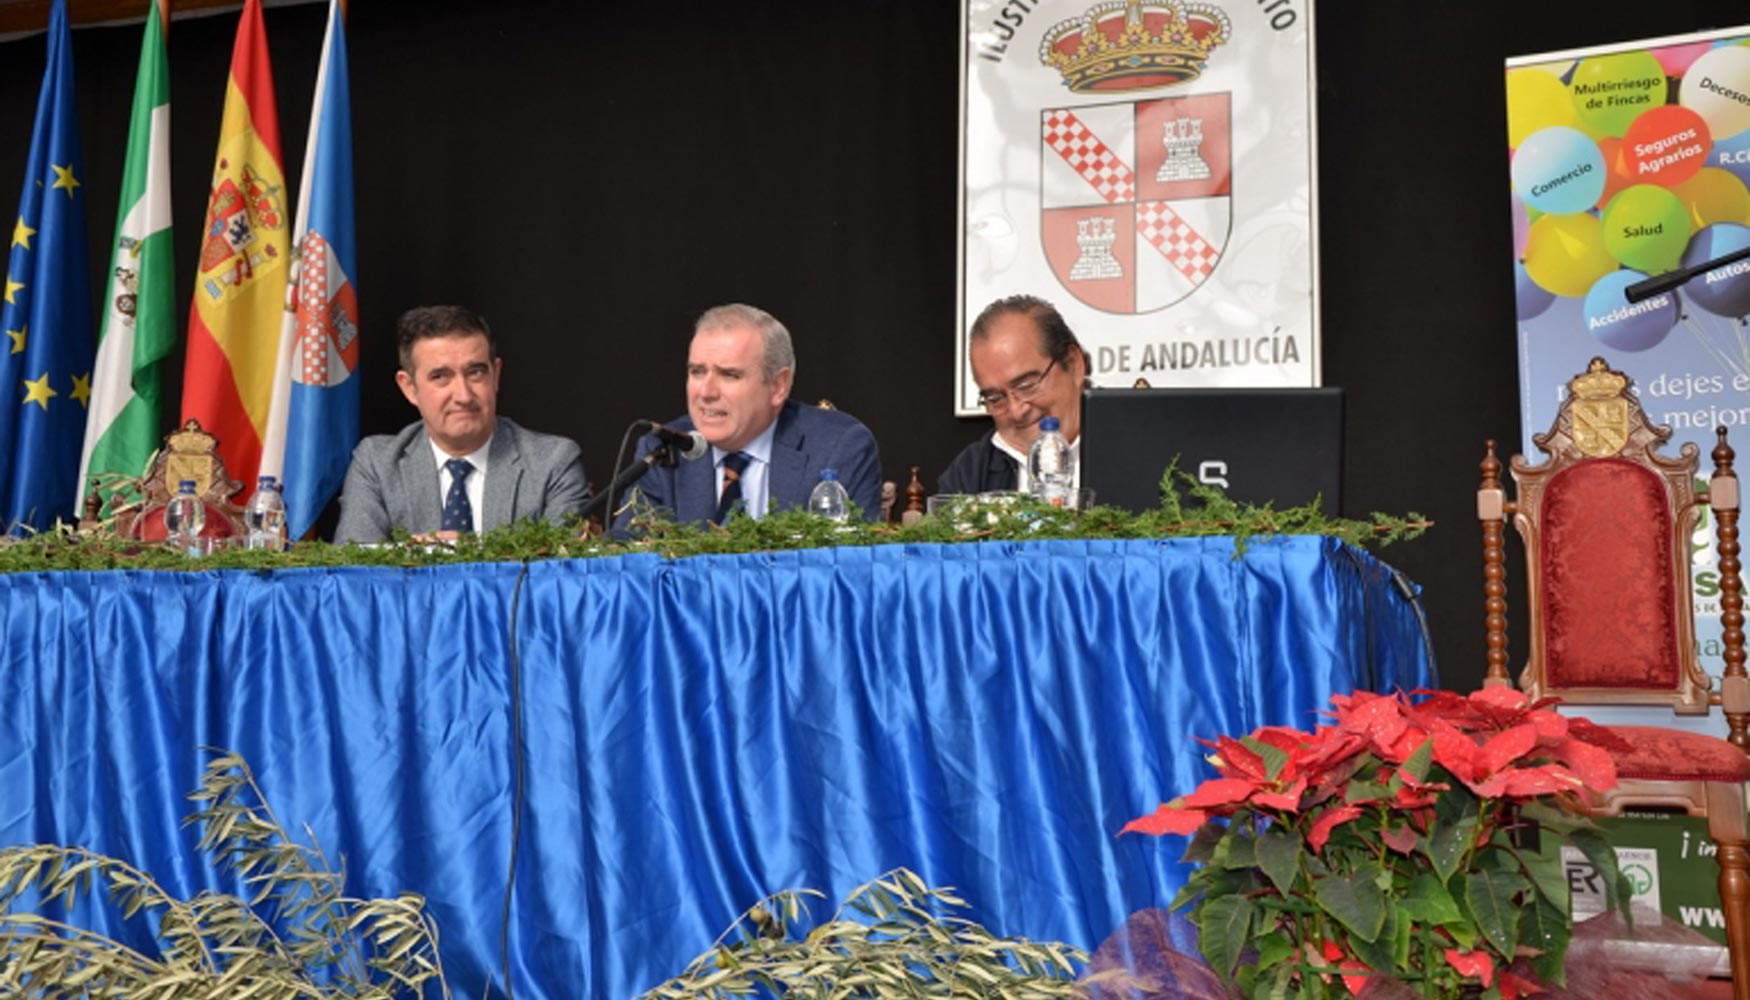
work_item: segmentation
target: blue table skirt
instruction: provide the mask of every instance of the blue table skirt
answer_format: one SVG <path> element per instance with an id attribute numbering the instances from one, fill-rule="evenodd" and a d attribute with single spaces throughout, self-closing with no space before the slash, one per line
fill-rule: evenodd
<path id="1" fill-rule="evenodd" d="M 520 687 L 524 794 L 508 960 L 519 998 L 627 997 L 677 972 L 754 899 L 782 887 L 816 886 L 835 898 L 892 866 L 910 866 L 932 883 L 956 885 L 992 930 L 1094 946 L 1133 909 L 1166 903 L 1183 880 L 1178 840 L 1114 835 L 1122 824 L 1210 774 L 1195 738 L 1242 733 L 1262 724 L 1310 725 L 1332 692 L 1426 685 L 1429 667 L 1415 613 L 1378 560 L 1326 538 L 1257 540 L 1236 560 L 1230 539 L 871 547 L 666 561 L 653 556 L 515 565 L 201 573 L 20 574 L 0 577 L 0 846 L 40 841 L 78 844 L 134 860 L 178 893 L 230 886 L 204 866 L 180 820 L 211 745 L 245 754 L 283 821 L 310 826 L 332 858 L 345 857 L 353 894 L 424 893 L 438 919 L 451 986 L 471 996 L 506 963 L 498 946 L 514 815 L 513 690 Z"/>

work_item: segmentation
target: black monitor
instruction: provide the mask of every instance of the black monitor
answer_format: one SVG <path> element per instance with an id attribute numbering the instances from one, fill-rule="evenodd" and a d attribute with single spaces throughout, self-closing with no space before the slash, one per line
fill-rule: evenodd
<path id="1" fill-rule="evenodd" d="M 1342 458 L 1343 397 L 1341 388 L 1268 389 L 1091 389 L 1084 391 L 1080 445 L 1081 484 L 1095 492 L 1095 502 L 1138 511 L 1158 507 L 1161 474 L 1177 455 L 1179 468 L 1206 483 L 1220 486 L 1230 498 L 1253 504 L 1272 502 L 1278 510 L 1303 505 L 1317 496 L 1326 515 L 1339 514 Z"/>

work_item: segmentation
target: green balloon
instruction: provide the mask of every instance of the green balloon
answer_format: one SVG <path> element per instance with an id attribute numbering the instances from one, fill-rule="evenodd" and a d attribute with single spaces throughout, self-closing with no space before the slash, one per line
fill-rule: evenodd
<path id="1" fill-rule="evenodd" d="M 1575 69 L 1569 89 L 1576 110 L 1584 123 L 1599 134 L 1620 137 L 1637 116 L 1646 111 L 1666 103 L 1668 92 L 1667 78 L 1662 67 L 1654 56 L 1644 50 L 1585 58 Z"/>
<path id="2" fill-rule="evenodd" d="M 1602 218 L 1603 242 L 1608 252 L 1623 265 L 1650 275 L 1664 272 L 1676 267 L 1691 235 L 1691 216 L 1681 199 L 1669 189 L 1657 185 L 1643 184 L 1629 187 L 1618 193 L 1606 206 Z"/>

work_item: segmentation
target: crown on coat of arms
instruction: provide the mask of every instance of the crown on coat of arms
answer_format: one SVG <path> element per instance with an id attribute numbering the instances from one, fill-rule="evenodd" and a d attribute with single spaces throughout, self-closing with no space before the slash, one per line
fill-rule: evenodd
<path id="1" fill-rule="evenodd" d="M 1588 400 L 1610 399 L 1622 395 L 1628 384 L 1628 378 L 1621 373 L 1611 369 L 1602 358 L 1593 358 L 1589 364 L 1587 372 L 1575 377 L 1569 384 L 1570 390 L 1577 398 Z"/>
<path id="2" fill-rule="evenodd" d="M 1231 23 L 1225 11 L 1211 4 L 1173 0 L 1106 0 L 1091 7 L 1080 16 L 1056 24 L 1045 32 L 1039 56 L 1044 64 L 1060 71 L 1070 91 L 1124 91 L 1179 83 L 1198 78 L 1212 49 L 1231 39 Z"/>

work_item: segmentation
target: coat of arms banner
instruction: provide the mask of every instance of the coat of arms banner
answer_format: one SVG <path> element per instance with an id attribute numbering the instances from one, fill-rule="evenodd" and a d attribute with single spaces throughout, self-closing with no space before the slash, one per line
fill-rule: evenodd
<path id="1" fill-rule="evenodd" d="M 965 350 L 967 327 L 987 302 L 1015 294 L 1033 294 L 1056 303 L 1093 357 L 1092 378 L 1101 386 L 1309 386 L 1318 384 L 1311 0 L 1212 3 L 1199 0 L 966 0 L 964 33 L 958 413 L 979 412 Z"/>

